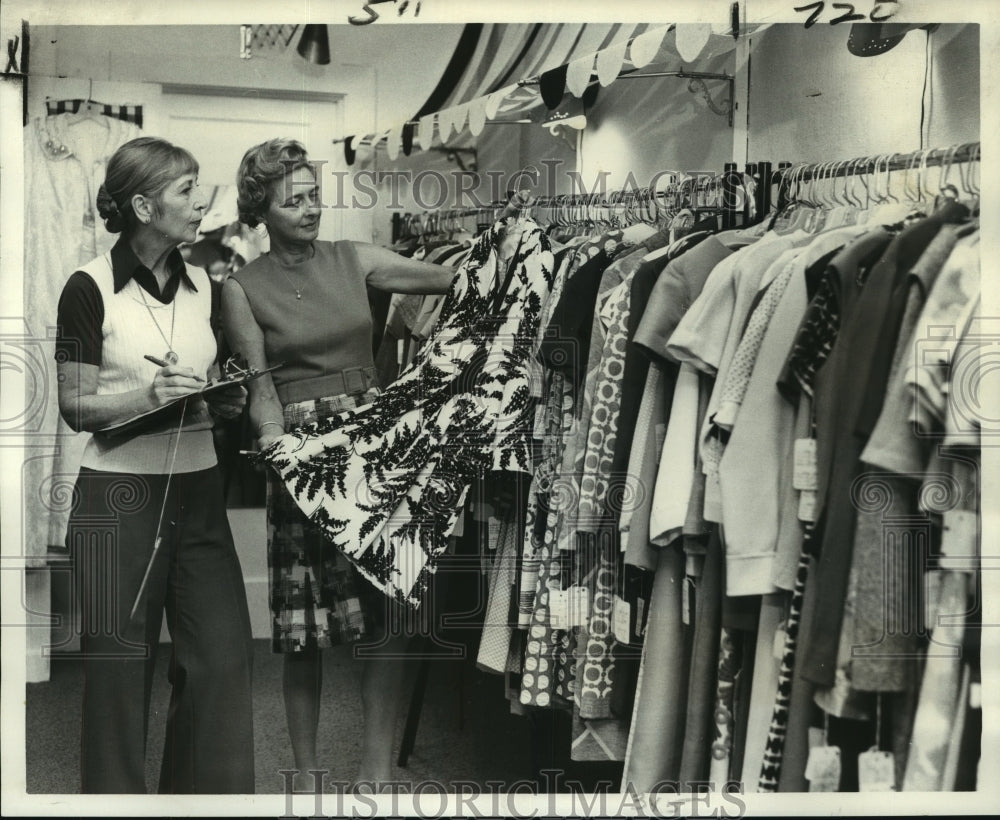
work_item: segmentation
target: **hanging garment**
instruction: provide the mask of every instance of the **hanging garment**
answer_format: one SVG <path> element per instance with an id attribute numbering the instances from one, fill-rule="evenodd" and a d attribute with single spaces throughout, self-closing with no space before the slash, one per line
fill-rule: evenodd
<path id="1" fill-rule="evenodd" d="M 552 523 L 548 517 L 563 514 L 566 500 L 562 495 L 567 483 L 561 478 L 560 469 L 568 436 L 574 420 L 573 413 L 578 371 L 574 354 L 575 345 L 567 343 L 571 329 L 567 324 L 572 317 L 574 326 L 580 324 L 563 300 L 565 285 L 572 277 L 574 295 L 579 295 L 581 283 L 576 274 L 586 275 L 583 270 L 584 266 L 594 271 L 596 279 L 611 260 L 595 243 L 589 242 L 563 256 L 541 324 L 546 329 L 540 338 L 537 359 L 549 376 L 547 400 L 542 419 L 536 421 L 535 435 L 541 442 L 527 502 L 527 516 L 521 560 L 518 606 L 518 625 L 522 630 L 528 627 L 532 619 L 542 551 L 545 535 Z"/>
<path id="2" fill-rule="evenodd" d="M 91 103 L 99 108 L 103 116 L 116 119 L 135 124 L 140 129 L 143 125 L 143 105 L 115 105 L 100 103 Z M 50 116 L 66 113 L 76 113 L 83 104 L 90 102 L 82 99 L 74 99 L 70 100 L 46 100 L 46 112 Z"/>
<path id="3" fill-rule="evenodd" d="M 709 780 L 716 704 L 715 699 L 718 684 L 721 629 L 722 569 L 722 543 L 716 532 L 709 537 L 704 563 L 695 596 L 694 630 L 690 678 L 688 683 L 687 714 L 679 779 L 686 783 Z"/>
<path id="4" fill-rule="evenodd" d="M 626 564 L 651 571 L 655 569 L 657 561 L 656 550 L 651 546 L 649 525 L 653 501 L 653 493 L 665 429 L 666 398 L 663 386 L 663 368 L 658 364 L 652 363 L 648 369 L 645 387 L 637 418 L 628 467 L 628 481 L 635 484 L 629 494 L 635 501 L 623 509 L 619 522 L 621 546 Z"/>
<path id="5" fill-rule="evenodd" d="M 632 344 L 640 321 L 648 305 L 649 299 L 656 282 L 670 259 L 669 255 L 649 261 L 644 258 L 633 275 L 626 328 L 627 334 L 627 348 L 620 379 L 622 384 L 617 436 L 610 470 L 613 484 L 624 497 L 623 502 L 629 498 L 628 490 L 620 486 L 628 480 L 628 466 L 631 454 L 633 437 L 643 397 L 649 363 L 649 359 L 641 349 Z M 666 245 L 669 240 L 665 231 L 647 239 L 643 246 L 654 251 Z M 622 505 L 617 505 L 610 513 L 618 519 L 623 513 Z"/>
<path id="6" fill-rule="evenodd" d="M 578 632 L 577 678 L 572 735 L 571 758 L 575 760 L 624 760 L 628 735 L 628 720 L 612 714 L 612 695 L 618 680 L 617 674 L 616 641 L 612 631 L 614 599 L 616 589 L 618 560 L 615 551 L 615 531 L 610 523 L 606 523 L 597 535 L 598 563 L 592 572 L 593 580 L 588 586 L 592 603 L 586 626 Z"/>
<path id="7" fill-rule="evenodd" d="M 101 117 L 76 123 L 72 113 L 32 119 L 24 129 L 25 217 L 24 272 L 24 314 L 32 344 L 42 348 L 38 361 L 46 365 L 45 372 L 35 374 L 40 383 L 35 390 L 30 430 L 33 434 L 58 436 L 58 444 L 52 456 L 29 459 L 25 467 L 25 520 L 33 523 L 24 547 L 28 556 L 44 558 L 49 545 L 63 545 L 70 504 L 60 503 L 61 487 L 73 487 L 88 435 L 74 433 L 60 418 L 57 401 L 58 388 L 53 360 L 54 338 L 47 330 L 55 324 L 59 297 L 68 278 L 81 265 L 110 250 L 118 237 L 106 231 L 97 213 L 96 198 L 109 158 L 119 146 L 141 134 L 139 127 L 120 120 Z M 49 611 L 47 602 L 39 611 Z"/>
<path id="8" fill-rule="evenodd" d="M 771 593 L 774 589 L 774 572 L 783 530 L 786 536 L 784 550 L 796 561 L 801 544 L 801 529 L 796 519 L 798 499 L 787 469 L 794 444 L 795 408 L 773 387 L 806 309 L 806 277 L 815 265 L 823 269 L 836 251 L 860 232 L 853 227 L 823 233 L 794 256 L 768 285 L 751 317 L 734 355 L 720 398 L 714 424 L 719 431 L 732 431 L 726 445 L 721 433 L 703 444 L 718 457 L 717 467 L 726 549 L 730 595 Z"/>
<path id="9" fill-rule="evenodd" d="M 369 580 L 391 597 L 418 606 L 438 556 L 444 551 L 472 479 L 488 470 L 529 472 L 533 412 L 526 363 L 534 348 L 540 314 L 552 287 L 554 270 L 548 239 L 535 223 L 507 218 L 483 233 L 458 271 L 442 306 L 439 324 L 411 367 L 370 405 L 281 436 L 262 456 L 280 474 L 302 510 L 322 531 L 332 546 L 342 550 Z M 501 259 L 501 243 L 513 241 L 517 248 L 509 258 Z"/>
<path id="10" fill-rule="evenodd" d="M 910 360 L 913 334 L 927 296 L 955 246 L 961 226 L 945 225 L 907 276 L 908 297 L 887 386 L 885 403 L 862 457 L 870 476 L 864 485 L 877 495 L 860 494 L 877 503 L 860 505 L 855 532 L 853 559 L 841 639 L 840 664 L 854 689 L 861 691 L 904 691 L 912 686 L 916 673 L 920 612 L 908 590 L 919 590 L 931 522 L 920 516 L 917 506 L 918 479 L 926 463 L 927 439 L 915 436 L 907 414 L 913 403 L 903 379 Z M 880 469 L 868 470 L 869 461 L 890 444 L 889 464 Z M 912 464 L 897 475 L 884 471 L 909 459 Z M 977 274 L 970 281 L 971 289 L 978 289 Z"/>
<path id="11" fill-rule="evenodd" d="M 504 673 L 510 653 L 512 633 L 512 626 L 510 622 L 511 600 L 516 583 L 517 539 L 520 530 L 515 512 L 512 508 L 500 521 L 485 617 L 477 658 L 477 666 L 485 671 Z"/>
<path id="12" fill-rule="evenodd" d="M 932 291 L 925 320 L 946 320 L 946 325 L 936 325 L 940 332 L 950 327 L 948 342 L 935 348 L 915 369 L 939 371 L 945 381 L 927 397 L 920 421 L 922 434 L 937 436 L 940 443 L 931 461 L 921 496 L 922 505 L 928 513 L 941 516 L 940 564 L 928 574 L 936 581 L 937 598 L 928 603 L 931 631 L 902 787 L 906 791 L 933 791 L 953 788 L 955 763 L 958 727 L 965 720 L 971 671 L 979 653 L 971 650 L 967 632 L 980 628 L 982 591 L 976 585 L 982 547 L 981 516 L 982 471 L 980 418 L 971 412 L 969 392 L 960 382 L 987 365 L 990 335 L 983 332 L 991 325 L 982 319 L 979 299 L 974 299 L 962 308 L 961 279 L 968 281 L 970 268 L 978 274 L 976 242 L 957 255 L 964 277 L 953 267 L 950 283 Z M 929 388 L 933 379 L 927 372 L 921 381 Z"/>
<path id="13" fill-rule="evenodd" d="M 684 646 L 681 589 L 684 582 L 684 557 L 675 545 L 661 550 L 651 598 L 649 621 L 643 650 L 623 776 L 623 790 L 630 786 L 639 794 L 651 791 L 656 784 L 667 781 L 677 782 L 683 748 L 683 730 L 685 723 L 688 671 L 688 660 Z"/>
<path id="14" fill-rule="evenodd" d="M 817 507 L 822 537 L 816 569 L 818 602 L 812 630 L 802 643 L 806 653 L 806 673 L 815 683 L 828 687 L 834 683 L 842 615 L 848 585 L 857 509 L 850 491 L 861 470 L 860 456 L 879 412 L 906 302 L 905 277 L 945 222 L 963 222 L 969 211 L 957 203 L 950 203 L 931 216 L 907 227 L 890 243 L 866 277 L 856 271 L 849 289 L 857 292 L 855 307 L 847 313 L 827 362 L 817 375 L 816 401 L 818 486 Z"/>
<path id="15" fill-rule="evenodd" d="M 609 295 L 600 313 L 605 332 L 604 343 L 599 366 L 599 375 L 595 383 L 581 478 L 581 490 L 577 518 L 578 532 L 594 533 L 606 511 L 611 489 L 611 470 L 618 427 L 622 384 L 621 377 L 624 366 L 631 279 L 630 274 Z"/>

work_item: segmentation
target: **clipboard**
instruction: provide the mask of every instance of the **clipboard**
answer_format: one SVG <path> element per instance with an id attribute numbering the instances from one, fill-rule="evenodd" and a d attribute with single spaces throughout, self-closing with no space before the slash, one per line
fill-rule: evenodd
<path id="1" fill-rule="evenodd" d="M 125 420 L 95 431 L 96 435 L 112 438 L 139 434 L 149 428 L 179 422 L 187 402 L 191 398 L 209 396 L 233 387 L 242 386 L 283 366 L 283 363 L 259 370 L 241 370 L 206 384 L 199 390 L 173 400 L 159 407 L 142 413 Z"/>

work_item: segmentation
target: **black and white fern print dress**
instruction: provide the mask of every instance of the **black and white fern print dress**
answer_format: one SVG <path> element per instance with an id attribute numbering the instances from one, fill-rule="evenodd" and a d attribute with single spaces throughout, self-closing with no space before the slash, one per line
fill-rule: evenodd
<path id="1" fill-rule="evenodd" d="M 370 404 L 288 433 L 272 444 L 262 456 L 280 475 L 299 507 L 322 531 L 328 542 L 351 559 L 362 573 L 391 598 L 418 606 L 438 556 L 444 551 L 471 481 L 488 471 L 530 471 L 530 440 L 535 419 L 527 365 L 537 348 L 541 313 L 553 286 L 554 264 L 547 236 L 534 222 L 510 218 L 500 221 L 479 236 L 446 295 L 437 326 L 411 367 Z M 508 259 L 500 257 L 516 247 Z"/>

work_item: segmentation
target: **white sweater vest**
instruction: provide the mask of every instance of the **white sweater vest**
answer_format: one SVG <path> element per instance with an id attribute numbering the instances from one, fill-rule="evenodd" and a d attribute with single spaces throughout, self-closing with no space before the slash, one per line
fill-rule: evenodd
<path id="1" fill-rule="evenodd" d="M 104 308 L 102 360 L 98 375 L 97 395 L 104 395 L 148 389 L 159 367 L 143 358 L 147 353 L 161 359 L 171 348 L 178 356 L 180 365 L 191 367 L 203 379 L 216 357 L 216 342 L 210 325 L 211 284 L 206 272 L 187 265 L 187 274 L 198 290 L 194 291 L 181 282 L 172 303 L 165 305 L 146 293 L 133 278 L 116 294 L 110 254 L 104 254 L 80 268 L 95 281 L 102 297 Z M 142 473 L 190 472 L 210 468 L 216 464 L 210 417 L 206 409 L 185 414 L 183 426 L 177 421 L 130 438 L 93 435 L 84 452 L 82 466 L 97 470 Z"/>

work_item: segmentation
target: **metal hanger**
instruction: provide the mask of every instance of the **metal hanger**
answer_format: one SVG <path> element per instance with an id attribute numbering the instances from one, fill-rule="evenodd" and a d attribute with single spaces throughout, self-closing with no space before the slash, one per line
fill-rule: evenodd
<path id="1" fill-rule="evenodd" d="M 103 114 L 104 105 L 93 100 L 93 79 L 90 77 L 89 82 L 87 98 L 83 101 L 77 111 L 69 115 L 66 122 L 71 126 L 79 124 L 86 121 L 91 121 L 96 123 L 107 129 L 109 127 L 108 120 Z"/>

